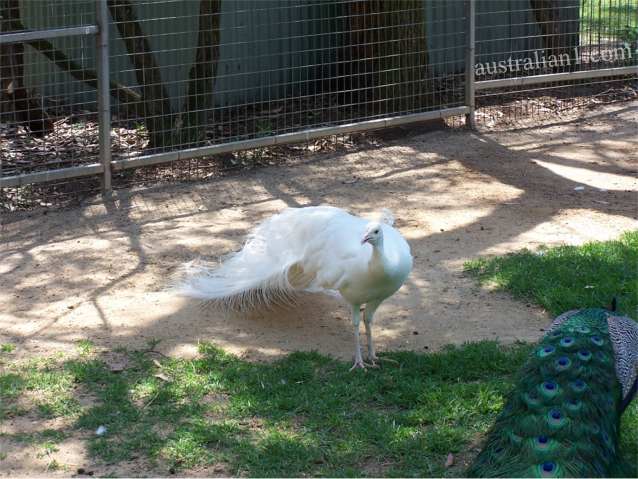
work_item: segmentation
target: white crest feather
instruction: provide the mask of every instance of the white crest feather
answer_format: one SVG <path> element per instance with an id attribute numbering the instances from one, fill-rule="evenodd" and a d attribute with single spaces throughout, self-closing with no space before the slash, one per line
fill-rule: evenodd
<path id="1" fill-rule="evenodd" d="M 385 224 L 389 226 L 393 226 L 395 221 L 395 218 L 392 212 L 387 208 L 382 208 L 378 214 L 378 221 Z"/>

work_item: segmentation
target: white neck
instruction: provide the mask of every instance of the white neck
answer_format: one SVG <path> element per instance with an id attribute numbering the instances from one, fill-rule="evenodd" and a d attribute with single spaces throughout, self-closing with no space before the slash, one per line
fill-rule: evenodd
<path id="1" fill-rule="evenodd" d="M 371 244 L 372 248 L 372 252 L 371 263 L 377 263 L 384 266 L 385 262 L 385 256 L 383 252 L 383 238 L 380 238 L 376 244 Z"/>

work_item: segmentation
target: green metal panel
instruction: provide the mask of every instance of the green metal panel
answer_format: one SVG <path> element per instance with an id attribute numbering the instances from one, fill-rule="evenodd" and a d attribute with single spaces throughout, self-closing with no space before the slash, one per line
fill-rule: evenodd
<path id="1" fill-rule="evenodd" d="M 438 1 L 424 0 L 426 11 L 426 29 L 429 61 L 435 75 L 448 74 L 464 70 L 466 38 L 465 29 L 465 6 L 463 1 Z"/>
<path id="2" fill-rule="evenodd" d="M 246 105 L 284 98 L 313 95 L 319 91 L 323 80 L 334 75 L 334 64 L 346 33 L 344 17 L 348 9 L 338 0 L 323 0 L 308 2 L 285 0 L 225 0 L 222 5 L 220 58 L 214 90 L 216 105 Z M 147 2 L 134 2 L 136 14 L 162 69 L 162 76 L 175 109 L 180 109 L 185 99 L 188 75 L 194 57 L 197 38 L 199 2 L 188 0 L 163 0 Z M 523 57 L 541 47 L 538 28 L 533 17 L 529 0 L 478 0 L 477 5 L 477 62 L 490 62 L 515 57 Z M 464 65 L 464 1 L 424 0 L 427 40 L 432 71 L 437 75 L 463 71 Z M 26 84 L 46 96 L 63 96 L 78 105 L 95 101 L 95 92 L 83 83 L 73 79 L 31 48 L 26 48 Z M 93 0 L 22 0 L 22 14 L 26 27 L 32 29 L 79 25 L 94 22 Z M 115 26 L 110 24 L 111 78 L 134 89 L 139 89 L 124 43 L 119 37 Z M 52 40 L 53 44 L 85 68 L 94 69 L 95 43 L 91 37 L 72 37 Z M 567 8 L 565 12 L 577 18 L 578 8 Z M 562 4 L 578 6 L 580 0 L 564 0 Z"/>
<path id="3" fill-rule="evenodd" d="M 215 91 L 216 103 L 220 105 L 243 104 L 309 93 L 322 74 L 322 62 L 332 63 L 331 52 L 332 21 L 330 15 L 333 1 L 329 0 L 307 6 L 283 0 L 235 0 L 222 2 L 220 57 Z M 135 12 L 154 52 L 174 108 L 180 108 L 186 96 L 188 75 L 195 53 L 197 37 L 199 2 L 176 0 L 170 1 L 134 3 Z M 95 96 L 91 89 L 80 84 L 32 49 L 26 48 L 26 74 L 28 85 L 46 96 L 74 96 L 74 102 L 94 101 Z M 39 29 L 94 22 L 92 18 L 76 8 L 78 0 L 61 0 L 57 2 L 47 2 L 23 0 L 22 13 L 27 29 Z M 111 78 L 129 87 L 138 88 L 136 78 L 123 41 L 119 36 L 115 25 L 111 24 L 110 35 Z M 57 39 L 51 43 L 85 68 L 94 69 L 95 41 L 91 38 L 74 37 Z M 68 14 L 49 23 L 51 8 L 65 8 Z"/>
<path id="4" fill-rule="evenodd" d="M 39 52 L 29 46 L 25 46 L 24 64 L 25 82 L 27 88 L 37 89 L 38 93 L 44 96 L 45 102 L 50 105 L 55 105 L 55 97 L 64 97 L 67 104 L 71 104 L 78 108 L 92 108 L 85 103 L 95 102 L 95 91 L 83 83 L 75 80 L 67 73 L 56 66 Z M 51 2 L 28 0 L 22 0 L 20 4 L 22 21 L 26 29 L 33 30 L 57 28 L 95 24 L 94 0 L 67 0 L 56 2 Z M 50 40 L 51 44 L 84 69 L 95 69 L 95 39 L 91 36 L 57 38 Z"/>
<path id="5" fill-rule="evenodd" d="M 476 61 L 481 63 L 496 62 L 503 60 L 529 57 L 535 51 L 539 51 L 543 49 L 541 34 L 533 12 L 530 0 L 478 0 L 477 5 Z M 578 30 L 578 25 L 580 0 L 561 0 L 559 4 L 560 10 L 560 25 L 561 33 L 573 33 Z"/>

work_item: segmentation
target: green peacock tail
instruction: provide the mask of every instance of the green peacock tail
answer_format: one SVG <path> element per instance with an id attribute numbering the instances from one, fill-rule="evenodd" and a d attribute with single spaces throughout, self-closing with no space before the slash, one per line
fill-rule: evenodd
<path id="1" fill-rule="evenodd" d="M 579 311 L 546 335 L 537 346 L 521 370 L 517 385 L 507 400 L 506 405 L 489 432 L 483 449 L 466 473 L 471 477 L 593 477 L 610 476 L 619 460 L 618 453 L 618 437 L 620 418 L 621 387 L 615 374 L 614 353 L 609 335 L 607 319 L 610 313 L 601 309 L 588 309 Z"/>

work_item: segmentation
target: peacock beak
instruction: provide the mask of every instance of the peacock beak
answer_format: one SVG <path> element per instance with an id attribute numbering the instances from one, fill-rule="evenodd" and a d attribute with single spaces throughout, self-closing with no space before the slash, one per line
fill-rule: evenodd
<path id="1" fill-rule="evenodd" d="M 366 234 L 361 241 L 361 243 L 362 245 L 370 241 L 371 240 L 371 236 L 368 234 Z"/>

